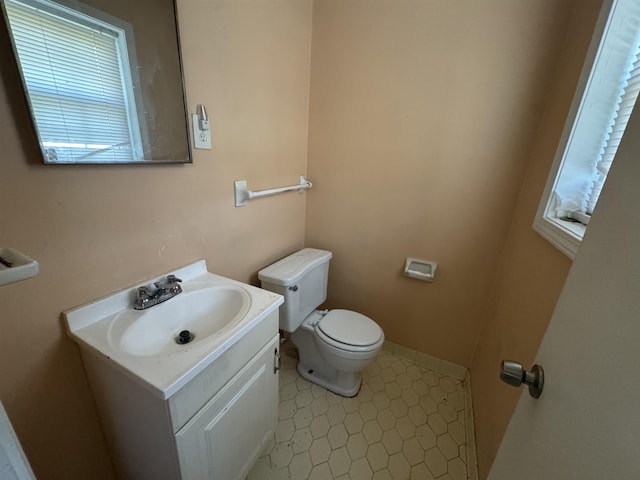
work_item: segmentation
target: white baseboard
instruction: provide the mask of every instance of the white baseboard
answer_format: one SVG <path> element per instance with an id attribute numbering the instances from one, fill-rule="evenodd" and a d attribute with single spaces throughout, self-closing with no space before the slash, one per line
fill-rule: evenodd
<path id="1" fill-rule="evenodd" d="M 446 361 L 430 355 L 407 348 L 389 341 L 385 340 L 383 349 L 396 355 L 410 360 L 419 365 L 429 368 L 438 372 L 455 378 L 459 380 L 464 381 L 469 371 L 464 367 L 451 362 Z"/>

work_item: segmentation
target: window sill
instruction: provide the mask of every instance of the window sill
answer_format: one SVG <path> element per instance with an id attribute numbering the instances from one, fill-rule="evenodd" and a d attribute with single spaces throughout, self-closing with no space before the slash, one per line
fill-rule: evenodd
<path id="1" fill-rule="evenodd" d="M 534 222 L 533 227 L 538 233 L 566 255 L 573 260 L 580 246 L 582 238 L 586 230 L 586 226 L 580 223 L 568 221 L 550 217 L 537 216 Z"/>

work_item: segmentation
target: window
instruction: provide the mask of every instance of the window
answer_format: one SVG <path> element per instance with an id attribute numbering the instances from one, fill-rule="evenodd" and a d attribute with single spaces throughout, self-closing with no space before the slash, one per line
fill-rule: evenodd
<path id="1" fill-rule="evenodd" d="M 570 257 L 574 258 L 597 202 L 640 89 L 640 3 L 636 0 L 610 0 L 605 1 L 571 109 L 539 209 L 534 224 L 534 229 Z"/>
<path id="2" fill-rule="evenodd" d="M 5 5 L 29 98 L 45 156 L 49 161 L 61 163 L 83 160 L 96 163 L 105 162 L 128 162 L 142 159 L 143 154 L 125 29 L 102 19 L 107 15 L 97 12 L 95 16 L 46 0 L 6 0 Z"/>

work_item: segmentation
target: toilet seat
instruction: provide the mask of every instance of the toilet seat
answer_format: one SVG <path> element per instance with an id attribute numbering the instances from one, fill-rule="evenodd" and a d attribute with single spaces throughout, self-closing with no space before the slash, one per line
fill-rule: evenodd
<path id="1" fill-rule="evenodd" d="M 382 330 L 379 325 L 369 318 L 359 313 L 347 310 L 338 309 L 329 311 L 316 325 L 314 329 L 319 338 L 326 343 L 342 350 L 354 352 L 364 352 L 377 349 L 384 340 L 384 335 Z"/>

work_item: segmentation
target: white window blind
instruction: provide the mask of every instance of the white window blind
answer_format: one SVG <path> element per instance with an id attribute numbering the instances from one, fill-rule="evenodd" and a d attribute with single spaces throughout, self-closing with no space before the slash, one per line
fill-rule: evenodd
<path id="1" fill-rule="evenodd" d="M 554 186 L 548 212 L 555 218 L 574 218 L 586 224 L 597 202 L 640 89 L 640 2 L 636 0 L 614 0 L 612 4 L 607 24 L 601 39 L 593 65 L 563 158 L 560 172 Z"/>
<path id="2" fill-rule="evenodd" d="M 95 162 L 127 162 L 142 158 L 140 134 L 132 91 L 131 78 L 123 32 L 100 21 L 50 2 L 29 0 L 6 0 L 5 5 L 42 146 L 49 161 L 72 162 L 80 160 Z"/>
<path id="3" fill-rule="evenodd" d="M 640 46 L 636 46 L 635 52 L 631 66 L 625 74 L 621 88 L 621 93 L 608 129 L 603 149 L 597 160 L 596 167 L 596 178 L 587 199 L 586 214 L 592 214 L 611 166 L 640 91 Z"/>
<path id="4" fill-rule="evenodd" d="M 601 10 L 574 97 L 533 225 L 534 229 L 570 258 L 575 257 L 597 203 L 640 90 L 640 0 L 603 0 Z"/>

